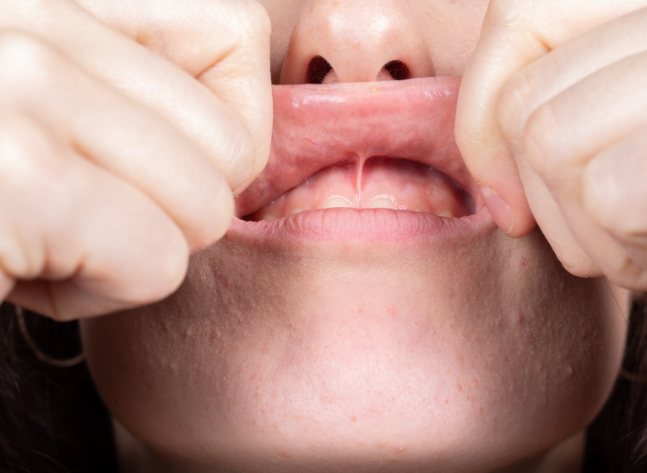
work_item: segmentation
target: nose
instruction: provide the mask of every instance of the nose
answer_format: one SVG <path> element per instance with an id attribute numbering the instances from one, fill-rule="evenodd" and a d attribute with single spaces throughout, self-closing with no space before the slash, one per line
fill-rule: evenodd
<path id="1" fill-rule="evenodd" d="M 362 82 L 380 80 L 397 80 L 434 75 L 434 68 L 423 33 L 407 1 L 399 0 L 310 0 L 304 7 L 291 36 L 287 55 L 282 68 L 280 82 L 286 84 L 348 82 Z"/>

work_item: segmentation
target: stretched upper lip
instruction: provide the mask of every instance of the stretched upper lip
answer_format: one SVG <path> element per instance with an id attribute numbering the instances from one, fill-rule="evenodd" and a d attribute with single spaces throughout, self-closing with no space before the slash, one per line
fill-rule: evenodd
<path id="1" fill-rule="evenodd" d="M 244 216 L 252 214 L 321 170 L 334 165 L 374 157 L 401 158 L 423 163 L 447 175 L 474 197 L 475 185 L 466 168 L 454 140 L 454 122 L 460 77 L 440 77 L 399 81 L 322 85 L 274 86 L 274 125 L 270 159 L 264 171 L 237 199 L 237 216 Z"/>

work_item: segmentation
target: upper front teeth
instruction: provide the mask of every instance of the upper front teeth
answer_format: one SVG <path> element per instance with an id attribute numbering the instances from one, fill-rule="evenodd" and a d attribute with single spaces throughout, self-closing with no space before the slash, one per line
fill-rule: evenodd
<path id="1" fill-rule="evenodd" d="M 328 198 L 324 203 L 321 208 L 323 209 L 340 208 L 347 208 L 356 207 L 355 203 L 351 200 L 343 196 L 337 195 L 333 195 Z"/>
<path id="2" fill-rule="evenodd" d="M 340 208 L 356 208 L 360 207 L 377 209 L 381 208 L 386 209 L 398 209 L 399 207 L 397 202 L 394 196 L 389 194 L 381 194 L 374 197 L 366 204 L 358 204 L 352 200 L 342 195 L 333 195 L 327 198 L 327 200 L 321 206 L 322 209 Z"/>
<path id="3" fill-rule="evenodd" d="M 454 213 L 449 210 L 447 210 L 445 211 L 440 212 L 437 214 L 439 217 L 448 218 L 455 218 L 455 217 Z"/>
<path id="4" fill-rule="evenodd" d="M 395 197 L 392 195 L 386 194 L 382 194 L 374 197 L 369 203 L 366 207 L 369 208 L 397 209 L 398 207 Z"/>

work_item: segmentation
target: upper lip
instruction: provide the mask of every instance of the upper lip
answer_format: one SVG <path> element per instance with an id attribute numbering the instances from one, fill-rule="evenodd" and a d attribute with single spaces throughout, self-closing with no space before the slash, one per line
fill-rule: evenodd
<path id="1" fill-rule="evenodd" d="M 460 77 L 442 77 L 398 81 L 320 85 L 274 86 L 274 122 L 271 152 L 268 164 L 261 174 L 237 199 L 237 216 L 246 216 L 252 214 L 323 169 L 339 164 L 375 157 L 411 160 L 425 164 L 447 175 L 473 197 L 474 183 L 469 174 L 454 140 L 454 122 Z"/>

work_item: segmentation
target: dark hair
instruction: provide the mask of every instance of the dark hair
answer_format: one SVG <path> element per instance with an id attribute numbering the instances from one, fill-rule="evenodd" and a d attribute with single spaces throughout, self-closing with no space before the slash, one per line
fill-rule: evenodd
<path id="1" fill-rule="evenodd" d="M 102 403 L 95 389 L 85 364 L 65 369 L 51 367 L 37 360 L 19 333 L 13 307 L 5 303 L 0 310 L 0 473 L 114 473 L 118 471 L 109 413 Z M 584 467 L 584 473 L 635 473 L 647 471 L 647 305 L 644 300 L 636 300 L 629 321 L 630 327 L 623 371 L 606 406 L 588 430 Z M 63 358 L 74 355 L 79 346 L 76 324 L 57 324 L 39 316 L 26 313 L 31 335 L 47 354 Z"/>
<path id="2" fill-rule="evenodd" d="M 603 410 L 588 430 L 584 473 L 642 473 L 647 471 L 647 300 L 644 294 L 635 296 L 630 316 L 626 350 L 622 370 L 612 393 Z"/>
<path id="3" fill-rule="evenodd" d="M 38 360 L 28 346 L 18 330 L 14 307 L 4 303 L 0 308 L 0 473 L 113 473 L 117 471 L 115 449 L 113 444 L 110 415 L 101 402 L 85 364 L 63 369 L 50 366 Z M 77 323 L 58 324 L 47 319 L 26 312 L 25 316 L 31 335 L 43 350 L 55 357 L 67 358 L 78 353 L 80 346 Z"/>

